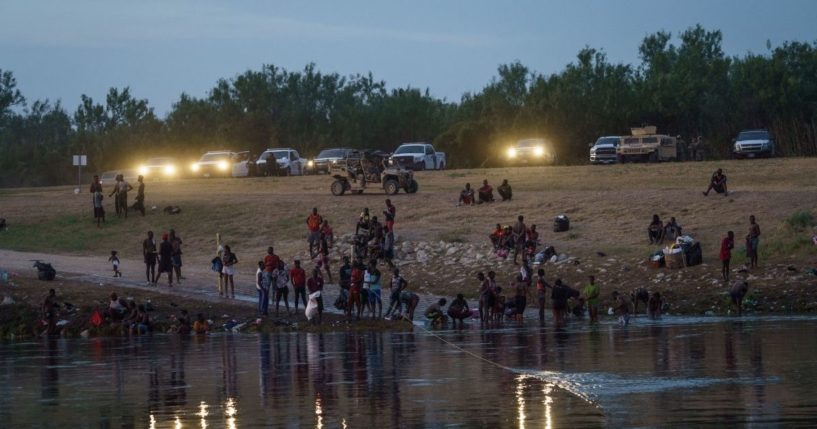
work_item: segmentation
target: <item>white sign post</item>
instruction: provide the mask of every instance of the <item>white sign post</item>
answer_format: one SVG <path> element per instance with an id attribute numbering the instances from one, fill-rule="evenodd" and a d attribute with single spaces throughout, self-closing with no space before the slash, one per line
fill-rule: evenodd
<path id="1" fill-rule="evenodd" d="M 81 192 L 81 169 L 83 166 L 87 166 L 87 155 L 73 155 L 73 166 L 78 166 L 78 185 L 76 189 L 75 188 L 75 193 L 78 194 Z"/>

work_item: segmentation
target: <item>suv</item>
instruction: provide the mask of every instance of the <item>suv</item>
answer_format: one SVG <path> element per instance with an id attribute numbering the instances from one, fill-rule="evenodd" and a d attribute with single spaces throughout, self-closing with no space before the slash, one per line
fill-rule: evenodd
<path id="1" fill-rule="evenodd" d="M 733 140 L 733 156 L 736 158 L 751 158 L 764 156 L 771 157 L 775 155 L 775 142 L 773 137 L 766 129 L 759 129 L 757 130 L 746 130 L 742 131 L 738 134 L 737 138 Z"/>
<path id="2" fill-rule="evenodd" d="M 590 145 L 590 150 L 589 159 L 592 164 L 612 164 L 617 162 L 617 149 L 621 138 L 618 136 L 606 136 L 598 138 L 596 142 Z"/>
<path id="3" fill-rule="evenodd" d="M 626 136 L 621 138 L 620 143 L 617 149 L 618 159 L 621 163 L 630 162 L 654 162 L 678 160 L 677 138 L 667 135 L 656 134 L 656 126 L 643 126 L 645 127 L 631 128 L 631 136 Z"/>
<path id="4" fill-rule="evenodd" d="M 304 175 L 307 164 L 307 160 L 303 159 L 296 150 L 289 148 L 278 148 L 274 149 L 268 149 L 262 153 L 256 162 L 256 168 L 258 172 L 266 172 L 267 175 L 273 174 L 292 175 Z M 267 159 L 270 157 L 274 158 L 278 168 L 270 170 L 267 166 Z"/>
<path id="5" fill-rule="evenodd" d="M 351 150 L 347 148 L 331 148 L 322 150 L 312 161 L 312 169 L 316 174 L 325 173 L 330 174 L 330 168 L 334 165 L 345 160 L 346 156 Z"/>

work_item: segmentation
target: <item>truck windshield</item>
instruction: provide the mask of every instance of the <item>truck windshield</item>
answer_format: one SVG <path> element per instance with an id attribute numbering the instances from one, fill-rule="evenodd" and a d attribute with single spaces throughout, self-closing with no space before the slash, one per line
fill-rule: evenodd
<path id="1" fill-rule="evenodd" d="M 218 153 L 210 153 L 204 154 L 200 160 L 200 162 L 206 162 L 217 161 L 227 159 L 229 159 L 230 155 L 230 154 L 225 152 L 222 152 Z"/>
<path id="2" fill-rule="evenodd" d="M 751 131 L 747 132 L 741 132 L 738 136 L 737 141 L 755 140 L 768 140 L 769 136 L 768 132 L 764 131 Z"/>
<path id="3" fill-rule="evenodd" d="M 288 157 L 288 151 L 265 151 L 258 160 L 266 160 L 267 158 L 270 154 L 275 157 L 276 160 L 287 159 Z"/>
<path id="4" fill-rule="evenodd" d="M 624 144 L 635 144 L 639 143 L 639 138 L 637 137 L 629 137 L 624 139 Z"/>
<path id="5" fill-rule="evenodd" d="M 619 137 L 607 137 L 605 138 L 600 138 L 596 141 L 595 145 L 618 145 L 619 141 Z"/>
<path id="6" fill-rule="evenodd" d="M 424 154 L 424 146 L 420 145 L 405 145 L 399 147 L 395 152 L 395 154 Z"/>
<path id="7" fill-rule="evenodd" d="M 345 156 L 346 150 L 344 149 L 328 149 L 320 152 L 317 157 L 318 159 L 325 158 L 341 158 Z"/>

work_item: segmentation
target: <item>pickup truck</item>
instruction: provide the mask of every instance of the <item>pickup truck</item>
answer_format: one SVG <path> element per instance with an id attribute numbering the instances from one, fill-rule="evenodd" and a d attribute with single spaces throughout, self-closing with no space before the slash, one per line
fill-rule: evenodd
<path id="1" fill-rule="evenodd" d="M 398 166 L 413 170 L 441 170 L 445 169 L 447 163 L 445 154 L 442 152 L 437 152 L 432 145 L 427 143 L 418 142 L 416 143 L 404 143 L 397 148 L 389 159 L 390 164 L 394 166 Z"/>
<path id="2" fill-rule="evenodd" d="M 733 140 L 733 157 L 738 158 L 773 157 L 775 154 L 775 140 L 768 130 L 762 129 L 756 130 L 746 130 L 742 131 L 738 134 L 737 138 Z"/>

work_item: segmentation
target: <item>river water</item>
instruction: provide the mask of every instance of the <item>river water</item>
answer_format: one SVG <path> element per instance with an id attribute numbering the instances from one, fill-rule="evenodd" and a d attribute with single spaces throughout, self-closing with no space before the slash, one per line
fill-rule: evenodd
<path id="1" fill-rule="evenodd" d="M 418 326 L 413 333 L 353 333 L 248 335 L 221 334 L 183 339 L 171 336 L 112 339 L 43 340 L 0 344 L 0 428 L 252 428 L 275 427 L 375 428 L 388 427 L 509 427 L 513 428 L 718 426 L 741 427 L 812 426 L 817 420 L 817 319 L 805 317 L 755 318 L 666 318 L 655 323 L 640 318 L 625 329 L 609 322 L 593 329 L 577 322 L 560 331 L 549 326 L 508 324 L 484 331 L 475 326 L 432 331 Z"/>

